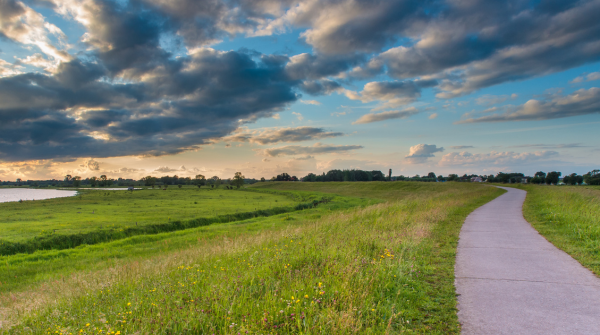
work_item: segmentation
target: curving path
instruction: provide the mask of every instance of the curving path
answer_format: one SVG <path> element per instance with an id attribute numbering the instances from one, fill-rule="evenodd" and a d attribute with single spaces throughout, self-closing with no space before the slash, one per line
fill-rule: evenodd
<path id="1" fill-rule="evenodd" d="M 525 191 L 504 187 L 508 192 L 474 211 L 467 217 L 460 234 L 455 270 L 459 320 L 464 334 L 600 334 L 600 279 L 568 255 L 555 247 L 544 238 L 522 217 L 522 206 L 526 195 Z"/>

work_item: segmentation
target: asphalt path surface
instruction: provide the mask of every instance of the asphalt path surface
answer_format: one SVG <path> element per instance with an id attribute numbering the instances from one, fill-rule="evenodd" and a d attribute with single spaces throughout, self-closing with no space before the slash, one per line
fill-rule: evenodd
<path id="1" fill-rule="evenodd" d="M 508 192 L 474 211 L 467 217 L 460 234 L 455 271 L 458 300 L 458 315 L 463 334 L 600 334 L 600 279 L 567 254 L 555 247 L 543 237 L 522 217 L 522 206 L 526 195 L 525 191 L 512 188 L 503 188 Z"/>

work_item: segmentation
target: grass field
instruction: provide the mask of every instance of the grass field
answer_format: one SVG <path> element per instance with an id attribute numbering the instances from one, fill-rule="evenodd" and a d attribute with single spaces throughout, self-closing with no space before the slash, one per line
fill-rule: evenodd
<path id="1" fill-rule="evenodd" d="M 464 219 L 472 210 L 502 193 L 499 189 L 467 183 L 422 184 L 397 182 L 393 183 L 330 183 L 325 187 L 304 183 L 268 183 L 253 188 L 267 192 L 291 192 L 304 199 L 318 191 L 339 195 L 313 209 L 161 234 L 130 237 L 122 240 L 65 250 L 38 251 L 32 254 L 0 257 L 0 298 L 3 328 L 15 333 L 156 334 L 204 333 L 209 334 L 307 334 L 460 333 L 456 316 L 453 268 L 458 234 Z"/>
<path id="2" fill-rule="evenodd" d="M 218 189 L 181 188 L 163 191 L 150 189 L 131 192 L 123 191 L 85 190 L 75 197 L 33 201 L 0 203 L 0 235 L 3 240 L 14 242 L 30 239 L 45 233 L 54 232 L 65 235 L 92 231 L 108 228 L 121 228 L 139 225 L 146 225 L 199 217 L 208 217 L 239 212 L 248 212 L 273 207 L 295 205 L 295 201 L 283 195 L 250 193 Z"/>
<path id="3" fill-rule="evenodd" d="M 528 191 L 524 207 L 524 216 L 540 233 L 556 246 L 569 254 L 583 265 L 593 271 L 596 275 L 600 276 L 600 186 L 553 186 L 519 185 L 516 187 Z"/>

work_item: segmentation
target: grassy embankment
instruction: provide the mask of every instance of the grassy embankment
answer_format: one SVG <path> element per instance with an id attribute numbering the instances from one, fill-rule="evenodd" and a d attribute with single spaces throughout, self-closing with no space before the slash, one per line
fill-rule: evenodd
<path id="1" fill-rule="evenodd" d="M 593 271 L 596 275 L 600 276 L 600 186 L 558 186 L 519 185 L 515 187 L 528 191 L 524 206 L 524 218 L 532 224 L 535 229 L 557 247 L 569 254 L 583 265 Z"/>
<path id="2" fill-rule="evenodd" d="M 30 255 L 5 256 L 0 261 L 13 264 L 11 270 L 31 268 L 36 261 L 28 258 L 39 256 L 39 265 L 50 264 L 49 272 L 56 266 L 60 280 L 43 278 L 34 285 L 20 286 L 10 277 L 5 279 L 11 287 L 0 298 L 15 318 L 7 321 L 16 325 L 13 332 L 54 333 L 135 333 L 280 334 L 289 333 L 320 334 L 413 332 L 418 333 L 458 333 L 453 282 L 454 255 L 460 226 L 469 212 L 500 194 L 501 190 L 474 184 L 356 183 L 301 184 L 297 183 L 270 183 L 264 186 L 281 189 L 302 188 L 308 191 L 321 190 L 365 199 L 335 197 L 331 202 L 310 210 L 234 223 L 197 228 L 178 232 L 128 238 L 120 241 L 59 251 L 39 251 Z M 59 268 L 66 263 L 92 267 L 71 273 Z M 383 203 L 367 206 L 374 201 L 366 198 L 389 200 Z M 113 250 L 122 260 L 111 260 Z M 56 253 L 44 260 L 43 255 Z M 58 303 L 49 303 L 59 297 Z M 352 209 L 342 208 L 361 205 Z"/>
<path id="3" fill-rule="evenodd" d="M 0 255 L 7 255 L 45 249 L 68 249 L 79 245 L 106 242 L 136 235 L 179 230 L 216 223 L 235 221 L 256 216 L 263 216 L 291 211 L 303 200 L 279 194 L 264 194 L 223 190 L 188 188 L 181 189 L 125 191 L 85 190 L 75 197 L 33 201 L 0 203 Z"/>

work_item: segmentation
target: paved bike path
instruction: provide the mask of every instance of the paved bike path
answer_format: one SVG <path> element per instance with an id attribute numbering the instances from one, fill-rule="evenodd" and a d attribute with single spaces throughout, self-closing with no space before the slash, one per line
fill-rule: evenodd
<path id="1" fill-rule="evenodd" d="M 455 270 L 459 320 L 462 326 L 462 334 L 600 334 L 600 279 L 564 252 L 556 248 L 544 238 L 522 217 L 522 206 L 526 195 L 525 191 L 512 188 L 503 188 L 508 192 L 474 211 L 467 218 L 460 233 Z"/>

